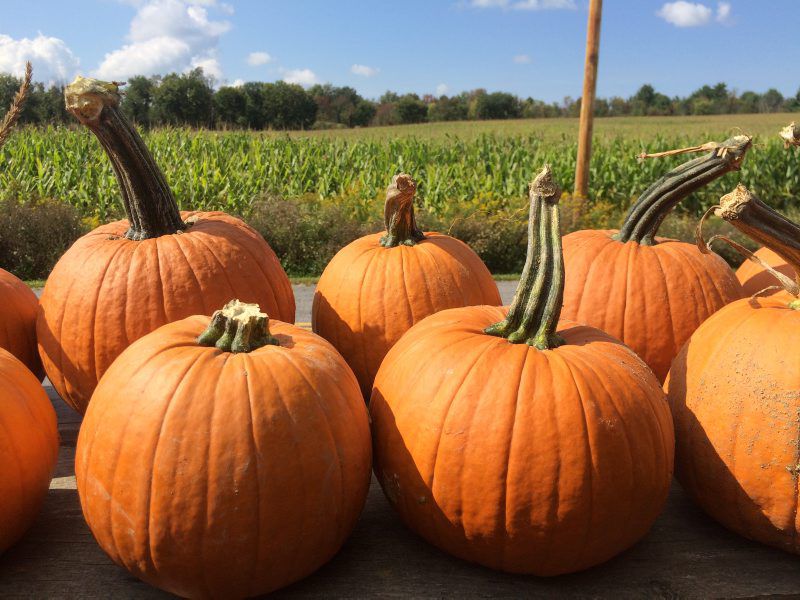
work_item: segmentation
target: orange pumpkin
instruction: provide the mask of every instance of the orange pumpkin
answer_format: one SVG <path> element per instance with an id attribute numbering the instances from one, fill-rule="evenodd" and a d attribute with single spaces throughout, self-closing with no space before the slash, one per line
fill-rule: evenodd
<path id="1" fill-rule="evenodd" d="M 797 518 L 800 434 L 797 429 L 800 412 L 800 361 L 796 351 L 800 337 L 800 286 L 789 281 L 787 286 L 795 295 L 784 292 L 765 298 L 742 299 L 722 309 L 700 326 L 673 362 L 666 386 L 676 428 L 676 475 L 694 501 L 721 524 L 744 536 L 800 555 L 800 525 Z M 797 269 L 800 265 L 800 228 L 765 205 L 742 187 L 723 198 L 717 213 L 755 240 L 769 248 Z"/>
<path id="2" fill-rule="evenodd" d="M 338 550 L 354 526 L 365 502 L 370 476 L 371 452 L 367 412 L 352 370 L 329 343 L 310 332 L 279 321 L 269 321 L 257 306 L 232 302 L 212 317 L 194 316 L 164 326 L 135 342 L 120 355 L 98 384 L 82 425 L 76 449 L 76 477 L 83 513 L 97 541 L 115 562 L 150 584 L 184 597 L 243 597 L 263 594 L 302 578 L 329 560 Z"/>
<path id="3" fill-rule="evenodd" d="M 0 347 L 7 350 L 25 364 L 25 366 L 41 380 L 45 374 L 37 351 L 36 332 L 36 320 L 39 303 L 35 294 L 25 283 L 7 271 L 0 269 L 0 305 L 2 309 L 0 313 Z"/>
<path id="4" fill-rule="evenodd" d="M 649 368 L 629 349 L 600 330 L 558 319 L 564 280 L 557 207 L 560 192 L 547 169 L 532 183 L 528 257 L 511 309 L 487 306 L 458 308 L 440 312 L 413 326 L 388 353 L 376 377 L 370 404 L 376 474 L 389 501 L 409 527 L 435 545 L 460 558 L 510 572 L 555 575 L 584 569 L 609 559 L 642 538 L 662 509 L 671 481 L 674 440 L 671 421 L 663 391 Z"/>
<path id="5" fill-rule="evenodd" d="M 584 230 L 571 233 L 563 238 L 566 272 L 563 317 L 599 328 L 624 342 L 643 358 L 662 382 L 668 371 L 671 361 L 691 334 L 705 319 L 725 305 L 743 296 L 742 289 L 733 272 L 720 256 L 703 254 L 692 244 L 657 236 L 658 227 L 677 203 L 697 189 L 731 171 L 738 170 L 752 142 L 748 136 L 734 136 L 708 155 L 684 163 L 658 180 L 645 191 L 631 208 L 620 230 Z"/>
<path id="6" fill-rule="evenodd" d="M 128 219 L 104 225 L 78 240 L 57 263 L 44 287 L 37 327 L 39 350 L 46 372 L 62 399 L 79 412 L 84 412 L 99 378 L 122 351 L 134 341 L 164 324 L 195 314 L 207 314 L 233 296 L 261 304 L 277 318 L 293 323 L 295 308 L 290 282 L 273 251 L 259 234 L 240 220 L 219 212 L 180 213 L 164 177 L 140 137 L 120 111 L 117 85 L 79 78 L 64 91 L 68 109 L 98 137 L 114 167 Z"/>
<path id="7" fill-rule="evenodd" d="M 752 261 L 746 261 L 736 270 L 736 275 L 742 286 L 744 293 L 747 297 L 757 294 L 761 296 L 768 296 L 778 293 L 778 289 L 765 291 L 769 287 L 775 286 L 775 278 L 760 265 Z M 779 272 L 790 277 L 795 277 L 794 269 L 777 254 L 768 248 L 760 248 L 754 254 Z"/>
<path id="8" fill-rule="evenodd" d="M 59 444 L 55 412 L 40 383 L 22 363 L 7 351 L 0 349 L 0 554 L 17 541 L 34 521 L 48 492 L 50 482 L 57 458 Z"/>
<path id="9" fill-rule="evenodd" d="M 338 252 L 325 269 L 317 285 L 312 308 L 312 330 L 330 341 L 345 358 L 358 378 L 364 397 L 368 399 L 375 375 L 386 353 L 410 327 L 429 315 L 448 308 L 485 304 L 499 305 L 501 301 L 497 286 L 487 268 L 476 254 L 464 243 L 447 235 L 431 232 L 421 233 L 416 224 L 413 205 L 416 184 L 409 175 L 396 175 L 387 190 L 385 209 L 386 234 L 377 233 L 360 238 Z"/>

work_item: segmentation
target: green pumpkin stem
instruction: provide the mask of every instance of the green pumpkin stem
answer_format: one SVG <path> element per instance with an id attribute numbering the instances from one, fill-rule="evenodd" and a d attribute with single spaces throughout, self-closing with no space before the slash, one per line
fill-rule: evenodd
<path id="1" fill-rule="evenodd" d="M 412 246 L 425 238 L 421 230 L 417 227 L 413 205 L 416 188 L 416 184 L 409 174 L 402 173 L 393 177 L 391 184 L 387 189 L 384 211 L 386 234 L 380 240 L 381 246 L 389 248 L 404 245 Z"/>
<path id="2" fill-rule="evenodd" d="M 65 88 L 65 101 L 67 110 L 72 114 L 97 137 L 111 162 L 121 191 L 124 207 L 131 226 L 124 236 L 135 241 L 176 233 L 186 228 L 181 218 L 178 206 L 165 178 L 139 134 L 119 109 L 121 96 L 117 84 L 79 77 Z"/>
<path id="3" fill-rule="evenodd" d="M 249 304 L 243 303 L 238 300 L 231 300 L 222 309 L 215 311 L 206 330 L 197 339 L 198 344 L 205 346 L 213 346 L 225 352 L 240 353 L 250 352 L 266 345 L 280 345 L 278 339 L 271 335 L 269 331 L 269 319 L 267 315 L 261 312 L 258 304 Z"/>
<path id="4" fill-rule="evenodd" d="M 657 233 L 663 221 L 677 204 L 694 192 L 716 179 L 732 171 L 739 169 L 747 151 L 751 145 L 751 138 L 743 135 L 736 135 L 719 144 L 713 143 L 682 150 L 643 156 L 655 156 L 711 149 L 709 154 L 683 163 L 660 178 L 647 188 L 629 210 L 619 231 L 613 238 L 624 243 L 632 241 L 644 245 L 654 245 Z"/>
<path id="5" fill-rule="evenodd" d="M 545 166 L 529 186 L 530 208 L 527 255 L 520 281 L 506 319 L 487 328 L 486 333 L 506 338 L 510 343 L 525 343 L 541 350 L 553 349 L 566 343 L 556 332 L 561 310 L 564 290 L 564 270 L 558 204 L 562 190 L 553 180 L 549 166 Z"/>
<path id="6" fill-rule="evenodd" d="M 778 273 L 767 265 L 763 265 L 777 278 L 784 289 L 796 297 L 800 296 L 800 226 L 782 215 L 764 203 L 744 186 L 740 184 L 731 192 L 723 196 L 714 212 L 750 238 L 773 251 L 784 259 L 795 272 L 795 280 Z M 753 254 L 748 252 L 745 257 L 760 263 L 761 261 L 752 258 Z M 793 301 L 793 308 L 800 308 L 798 301 Z M 730 240 L 718 235 L 716 239 Z"/>

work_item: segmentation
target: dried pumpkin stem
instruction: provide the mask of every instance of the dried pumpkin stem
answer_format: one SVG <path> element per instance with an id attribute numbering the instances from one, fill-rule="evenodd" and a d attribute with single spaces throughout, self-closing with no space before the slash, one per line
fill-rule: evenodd
<path id="1" fill-rule="evenodd" d="M 800 128 L 792 121 L 788 126 L 784 127 L 778 134 L 780 138 L 784 141 L 784 146 L 787 150 L 790 146 L 800 147 Z"/>
<path id="2" fill-rule="evenodd" d="M 800 226 L 766 205 L 744 186 L 740 184 L 734 190 L 720 199 L 719 207 L 715 209 L 715 213 L 749 237 L 770 249 L 783 258 L 795 272 L 795 282 L 784 276 L 778 278 L 785 290 L 795 296 L 800 296 Z M 746 252 L 745 257 L 749 259 L 752 253 Z M 767 266 L 774 275 L 780 275 Z"/>
<path id="3" fill-rule="evenodd" d="M 207 328 L 197 339 L 198 344 L 206 346 L 214 346 L 225 352 L 240 353 L 247 353 L 266 345 L 280 345 L 278 339 L 271 335 L 269 331 L 269 317 L 261 311 L 258 305 L 243 303 L 238 300 L 231 300 L 222 309 L 215 311 Z"/>
<path id="4" fill-rule="evenodd" d="M 566 343 L 556 332 L 562 304 L 564 288 L 564 272 L 558 203 L 562 190 L 553 180 L 549 166 L 545 166 L 529 186 L 530 208 L 527 255 L 520 281 L 506 319 L 487 328 L 486 333 L 506 338 L 510 343 L 525 343 L 541 350 L 556 348 Z"/>
<path id="5" fill-rule="evenodd" d="M 709 154 L 683 163 L 660 178 L 647 188 L 629 210 L 619 232 L 613 237 L 623 243 L 633 241 L 643 245 L 654 245 L 658 230 L 664 220 L 676 205 L 692 193 L 718 178 L 732 171 L 739 169 L 747 151 L 751 145 L 751 138 L 743 135 L 737 135 L 719 144 L 713 143 L 682 150 L 713 149 Z"/>
<path id="6" fill-rule="evenodd" d="M 98 138 L 113 166 L 121 191 L 124 207 L 130 223 L 130 228 L 124 236 L 129 239 L 141 240 L 175 233 L 187 228 L 181 219 L 177 204 L 164 176 L 138 133 L 119 109 L 120 95 L 118 84 L 80 77 L 65 88 L 66 108 Z"/>
<path id="7" fill-rule="evenodd" d="M 381 246 L 389 248 L 401 245 L 414 245 L 425 238 L 421 230 L 417 227 L 413 203 L 416 190 L 416 184 L 409 174 L 402 173 L 393 177 L 391 184 L 387 189 L 384 211 L 386 234 L 380 240 Z"/>

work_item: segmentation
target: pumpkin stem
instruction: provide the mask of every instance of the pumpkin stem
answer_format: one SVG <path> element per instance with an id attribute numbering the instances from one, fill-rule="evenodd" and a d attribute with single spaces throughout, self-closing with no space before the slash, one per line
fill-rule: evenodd
<path id="1" fill-rule="evenodd" d="M 198 344 L 206 346 L 214 346 L 224 352 L 241 353 L 247 353 L 266 345 L 280 345 L 278 339 L 271 335 L 269 331 L 269 320 L 268 315 L 260 311 L 258 304 L 251 304 L 243 303 L 238 300 L 231 300 L 222 309 L 215 311 L 206 330 L 197 339 Z"/>
<path id="2" fill-rule="evenodd" d="M 747 151 L 751 145 L 751 137 L 738 134 L 719 144 L 711 143 L 683 150 L 697 151 L 703 149 L 712 149 L 708 155 L 690 160 L 680 165 L 657 180 L 645 190 L 629 210 L 620 230 L 613 238 L 624 243 L 631 241 L 644 245 L 654 245 L 659 226 L 678 203 L 695 191 L 729 172 L 739 169 Z"/>
<path id="3" fill-rule="evenodd" d="M 414 210 L 413 202 L 416 189 L 416 183 L 409 174 L 401 173 L 394 176 L 387 190 L 384 211 L 386 234 L 380 240 L 381 246 L 389 248 L 404 245 L 412 246 L 425 238 L 421 230 L 417 227 Z"/>
<path id="4" fill-rule="evenodd" d="M 486 333 L 506 338 L 510 343 L 525 343 L 541 350 L 553 349 L 566 343 L 556 332 L 562 306 L 564 286 L 564 268 L 560 230 L 558 202 L 561 195 L 561 189 L 553 180 L 550 167 L 546 165 L 529 187 L 530 207 L 527 256 L 520 281 L 506 319 L 487 328 Z"/>
<path id="5" fill-rule="evenodd" d="M 784 127 L 778 134 L 780 138 L 784 141 L 784 146 L 787 150 L 790 146 L 800 147 L 800 128 L 792 121 L 788 126 Z"/>
<path id="6" fill-rule="evenodd" d="M 793 296 L 800 296 L 800 226 L 785 217 L 761 201 L 744 186 L 739 184 L 733 191 L 723 196 L 715 213 L 749 237 L 770 249 L 783 258 L 795 271 L 795 282 L 784 276 L 778 277 L 782 287 Z M 770 268 L 766 267 L 776 276 L 780 275 Z M 799 309 L 800 305 L 794 304 Z"/>
<path id="7" fill-rule="evenodd" d="M 120 94 L 118 84 L 78 76 L 75 81 L 65 87 L 65 101 L 67 110 L 71 113 L 98 138 L 112 164 L 121 191 L 124 207 L 131 226 L 124 236 L 135 241 L 176 233 L 186 228 L 181 219 L 177 204 L 164 176 L 140 136 L 119 109 Z"/>

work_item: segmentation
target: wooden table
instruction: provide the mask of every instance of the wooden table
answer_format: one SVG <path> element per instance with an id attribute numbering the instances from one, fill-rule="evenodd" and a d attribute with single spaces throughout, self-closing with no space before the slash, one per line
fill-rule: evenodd
<path id="1" fill-rule="evenodd" d="M 800 558 L 742 539 L 720 527 L 692 505 L 680 487 L 674 483 L 667 506 L 648 536 L 633 548 L 606 564 L 582 573 L 550 579 L 507 575 L 478 567 L 447 556 L 405 529 L 393 512 L 374 479 L 366 507 L 354 533 L 336 558 L 310 577 L 274 595 L 289 598 L 312 597 L 338 598 L 347 597 L 419 598 L 464 597 L 535 597 L 650 598 L 788 596 L 800 597 Z M 82 518 L 74 480 L 73 461 L 80 416 L 64 405 L 47 387 L 58 413 L 61 444 L 59 462 L 48 498 L 36 523 L 21 541 L 0 558 L 0 597 L 73 598 L 78 597 L 151 598 L 168 596 L 134 578 L 111 562 L 96 544 Z"/>

